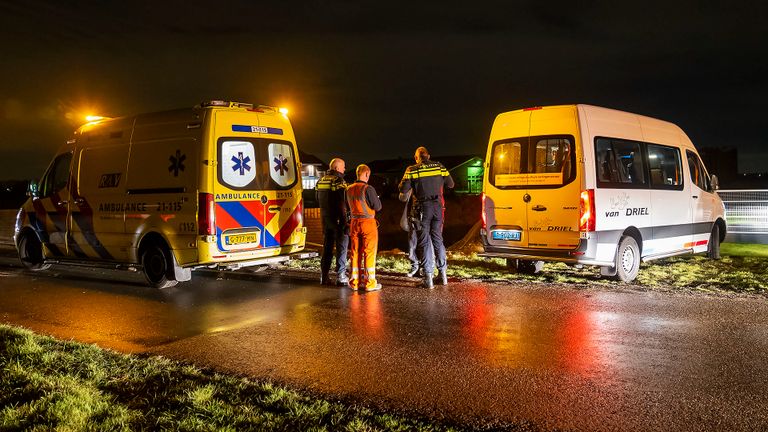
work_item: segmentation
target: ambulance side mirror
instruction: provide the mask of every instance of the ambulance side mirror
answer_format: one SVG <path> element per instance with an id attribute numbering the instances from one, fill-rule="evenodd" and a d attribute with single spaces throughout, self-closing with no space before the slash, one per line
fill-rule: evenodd
<path id="1" fill-rule="evenodd" d="M 710 176 L 710 182 L 711 192 L 714 192 L 718 190 L 719 188 L 719 182 L 717 176 L 713 174 L 713 175 Z"/>
<path id="2" fill-rule="evenodd" d="M 34 197 L 38 197 L 39 195 L 39 183 L 35 180 L 31 180 L 28 185 L 27 190 L 27 196 Z"/>

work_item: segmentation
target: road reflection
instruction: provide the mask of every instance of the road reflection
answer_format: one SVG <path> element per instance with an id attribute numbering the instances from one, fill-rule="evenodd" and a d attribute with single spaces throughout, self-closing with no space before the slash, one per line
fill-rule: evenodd
<path id="1" fill-rule="evenodd" d="M 497 302 L 490 298 L 488 288 L 481 284 L 468 284 L 465 290 L 468 300 L 461 311 L 463 336 L 468 342 L 468 348 L 492 365 L 500 367 L 545 368 L 557 367 L 579 374 L 590 374 L 605 366 L 605 359 L 597 342 L 600 329 L 596 324 L 596 315 L 589 310 L 584 299 L 570 298 L 556 314 L 542 314 L 535 310 L 541 306 L 534 303 L 520 303 L 512 305 Z"/>

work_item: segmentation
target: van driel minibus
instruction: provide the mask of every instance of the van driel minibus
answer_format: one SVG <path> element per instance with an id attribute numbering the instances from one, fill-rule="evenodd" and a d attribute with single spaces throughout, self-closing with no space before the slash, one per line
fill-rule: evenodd
<path id="1" fill-rule="evenodd" d="M 306 229 L 303 224 L 300 164 L 294 134 L 288 117 L 273 107 L 226 101 L 210 101 L 195 107 L 90 122 L 80 127 L 58 152 L 40 181 L 31 185 L 29 198 L 17 214 L 14 239 L 21 261 L 28 269 L 42 270 L 54 263 L 126 267 L 142 271 L 149 285 L 163 288 L 191 278 L 191 270 L 201 268 L 236 269 L 248 266 L 266 266 L 292 258 L 304 258 L 317 254 L 304 252 Z"/>
<path id="2" fill-rule="evenodd" d="M 544 261 L 557 261 L 577 265 L 601 266 L 601 274 L 632 282 L 638 273 L 640 262 L 689 253 L 707 252 L 711 258 L 719 258 L 719 247 L 726 234 L 724 205 L 716 193 L 717 177 L 708 173 L 696 149 L 683 130 L 671 123 L 635 114 L 599 107 L 582 104 L 528 108 L 499 114 L 493 124 L 486 156 L 483 188 L 481 237 L 485 256 L 506 258 L 508 265 L 522 272 L 540 272 Z"/>

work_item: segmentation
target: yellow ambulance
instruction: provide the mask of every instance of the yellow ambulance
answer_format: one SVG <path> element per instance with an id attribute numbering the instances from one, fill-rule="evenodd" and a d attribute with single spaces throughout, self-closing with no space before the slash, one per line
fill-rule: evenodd
<path id="1" fill-rule="evenodd" d="M 42 271 L 54 263 L 101 265 L 141 269 L 149 285 L 161 288 L 191 279 L 191 270 L 201 268 L 236 269 L 243 267 L 270 265 L 293 258 L 305 258 L 316 254 L 304 251 L 306 232 L 302 215 L 302 186 L 297 146 L 289 118 L 277 108 L 236 102 L 210 101 L 195 107 L 91 122 L 80 127 L 55 156 L 40 182 L 31 184 L 30 197 L 18 213 L 15 230 L 15 243 L 22 263 L 29 269 Z"/>
<path id="2" fill-rule="evenodd" d="M 486 256 L 507 258 L 508 264 L 522 272 L 540 272 L 544 261 L 601 266 L 601 274 L 630 282 L 638 273 L 640 262 L 689 253 L 707 252 L 711 258 L 719 258 L 719 245 L 726 235 L 725 209 L 717 193 L 717 177 L 708 173 L 693 144 L 682 129 L 672 123 L 631 113 L 588 105 L 565 105 L 522 109 L 499 114 L 493 124 L 486 157 L 482 201 L 482 223 L 481 236 Z"/>

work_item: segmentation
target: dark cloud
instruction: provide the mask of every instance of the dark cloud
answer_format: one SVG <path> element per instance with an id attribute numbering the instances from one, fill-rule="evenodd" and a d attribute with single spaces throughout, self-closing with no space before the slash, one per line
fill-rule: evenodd
<path id="1" fill-rule="evenodd" d="M 66 114 L 88 108 L 111 116 L 191 105 L 206 99 L 221 98 L 290 106 L 297 135 L 303 148 L 324 157 L 341 152 L 354 160 L 410 155 L 416 144 L 431 146 L 433 154 L 483 152 L 492 120 L 498 112 L 527 106 L 566 103 L 591 103 L 658 117 L 679 123 L 699 146 L 738 145 L 745 171 L 761 169 L 768 160 L 760 110 L 768 94 L 767 29 L 762 23 L 767 7 L 757 1 L 723 5 L 670 2 L 657 4 L 488 2 L 419 4 L 388 2 L 373 7 L 359 2 L 91 2 L 38 2 L 0 2 L 0 140 L 2 177 L 37 175 L 74 125 Z"/>

